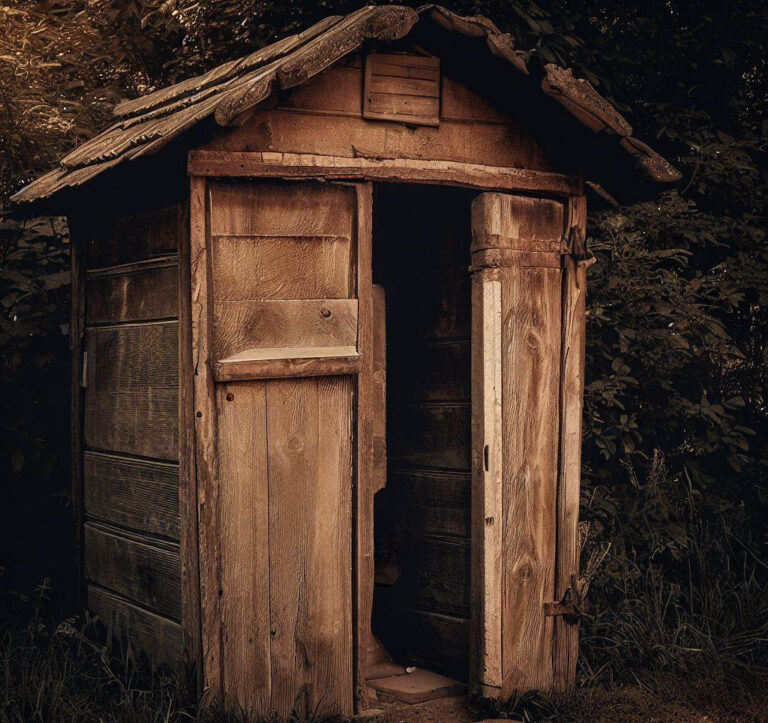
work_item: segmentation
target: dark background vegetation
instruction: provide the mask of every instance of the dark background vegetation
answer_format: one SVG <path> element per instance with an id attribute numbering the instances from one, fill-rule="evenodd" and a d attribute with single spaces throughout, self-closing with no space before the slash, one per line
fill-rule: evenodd
<path id="1" fill-rule="evenodd" d="M 611 0 L 488 0 L 444 3 L 459 12 L 485 14 L 514 35 L 535 70 L 548 61 L 572 67 L 621 108 L 636 132 L 683 170 L 683 181 L 652 200 L 590 217 L 589 240 L 598 262 L 590 269 L 582 508 L 585 573 L 591 578 L 590 609 L 582 628 L 581 703 L 568 703 L 575 718 L 587 706 L 613 710 L 612 720 L 651 717 L 634 696 L 642 690 L 660 706 L 682 696 L 684 706 L 700 704 L 716 719 L 765 720 L 764 677 L 768 671 L 768 409 L 768 281 L 767 198 L 768 7 L 765 2 L 690 3 L 677 0 L 634 2 Z M 351 11 L 362 3 L 349 1 L 161 0 L 5 0 L 0 5 L 0 202 L 78 143 L 107 126 L 114 102 L 184 79 L 296 31 L 330 13 Z M 0 204 L 0 604 L 29 618 L 41 598 L 56 621 L 71 611 L 72 568 L 68 486 L 68 251 L 65 225 L 56 219 L 14 220 Z M 54 631 L 37 611 L 22 638 L 28 661 L 13 669 L 19 637 L 7 632 L 0 641 L 0 719 L 35 710 L 18 701 L 46 681 L 46 666 L 75 666 L 53 674 L 63 688 L 78 689 L 75 658 L 97 654 L 80 639 L 77 624 Z M 127 719 L 143 720 L 153 705 L 175 709 L 174 694 L 154 691 Z M 90 660 L 92 678 L 118 691 L 109 706 L 126 699 L 98 656 Z M 48 684 L 48 705 L 69 705 Z M 622 689 L 626 704 L 596 692 Z M 566 715 L 545 706 L 531 716 Z M 42 706 L 41 719 L 58 719 L 54 710 Z"/>

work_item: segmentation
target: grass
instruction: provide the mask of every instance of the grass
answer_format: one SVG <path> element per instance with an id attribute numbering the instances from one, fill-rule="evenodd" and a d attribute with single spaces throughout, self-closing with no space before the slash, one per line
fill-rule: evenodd
<path id="1" fill-rule="evenodd" d="M 708 616 L 692 616 L 673 589 L 656 579 L 635 580 L 621 606 L 603 613 L 585 626 L 583 641 L 589 658 L 582 656 L 581 685 L 571 696 L 552 699 L 533 694 L 522 695 L 504 705 L 474 710 L 474 717 L 494 716 L 516 721 L 535 722 L 611 723 L 648 721 L 768 723 L 768 676 L 765 669 L 766 609 L 759 604 L 762 592 L 755 577 L 741 574 L 741 586 L 728 586 L 727 574 L 719 578 L 698 606 L 709 611 Z M 185 683 L 168 670 L 153 670 L 127 647 L 120 655 L 103 647 L 96 619 L 67 619 L 56 624 L 48 612 L 49 585 L 45 583 L 28 602 L 10 606 L 0 638 L 0 722 L 54 721 L 151 723 L 188 721 L 238 723 L 248 720 L 242 713 L 203 708 L 188 693 Z M 403 720 L 428 720 L 415 710 L 415 717 L 398 712 Z M 260 719 L 277 723 L 277 716 Z"/>

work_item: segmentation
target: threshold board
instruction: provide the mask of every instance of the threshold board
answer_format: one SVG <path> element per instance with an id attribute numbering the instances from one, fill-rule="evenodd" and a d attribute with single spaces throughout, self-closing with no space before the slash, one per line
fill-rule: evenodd
<path id="1" fill-rule="evenodd" d="M 369 686 L 376 690 L 379 698 L 385 701 L 395 701 L 413 704 L 466 694 L 466 685 L 462 683 L 430 671 L 422 669 L 417 669 L 412 672 L 368 681 Z"/>

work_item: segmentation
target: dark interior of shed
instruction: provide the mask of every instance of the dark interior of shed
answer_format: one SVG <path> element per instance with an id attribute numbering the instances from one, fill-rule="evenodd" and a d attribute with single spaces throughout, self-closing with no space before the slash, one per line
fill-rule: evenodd
<path id="1" fill-rule="evenodd" d="M 394 184 L 374 185 L 373 206 L 373 281 L 386 289 L 387 386 L 387 484 L 375 499 L 375 585 L 372 624 L 374 634 L 398 664 L 429 669 L 462 681 L 468 677 L 470 581 L 470 320 L 470 209 L 476 191 L 455 188 Z"/>

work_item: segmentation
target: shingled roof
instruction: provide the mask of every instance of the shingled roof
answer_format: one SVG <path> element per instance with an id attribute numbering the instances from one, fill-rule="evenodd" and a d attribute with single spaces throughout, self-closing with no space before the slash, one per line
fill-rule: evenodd
<path id="1" fill-rule="evenodd" d="M 447 29 L 469 37 L 484 38 L 492 54 L 506 60 L 520 73 L 530 75 L 523 53 L 515 50 L 512 36 L 499 30 L 493 22 L 482 16 L 460 16 L 438 5 L 429 4 L 416 9 L 395 5 L 365 7 L 345 16 L 330 16 L 301 33 L 284 38 L 245 57 L 225 63 L 204 74 L 138 98 L 120 103 L 113 111 L 118 119 L 114 125 L 64 156 L 56 169 L 35 180 L 12 197 L 13 202 L 27 202 L 47 198 L 66 188 L 78 186 L 120 163 L 155 153 L 186 130 L 211 115 L 220 126 L 236 125 L 243 114 L 268 99 L 273 93 L 303 84 L 369 40 L 392 41 L 406 37 L 418 22 L 428 19 Z M 571 70 L 549 64 L 541 81 L 541 90 L 564 106 L 576 119 L 593 131 L 611 136 L 621 150 L 634 156 L 647 177 L 656 182 L 679 181 L 680 173 L 651 148 L 632 136 L 632 128 L 622 115 L 585 80 L 575 78 Z"/>

